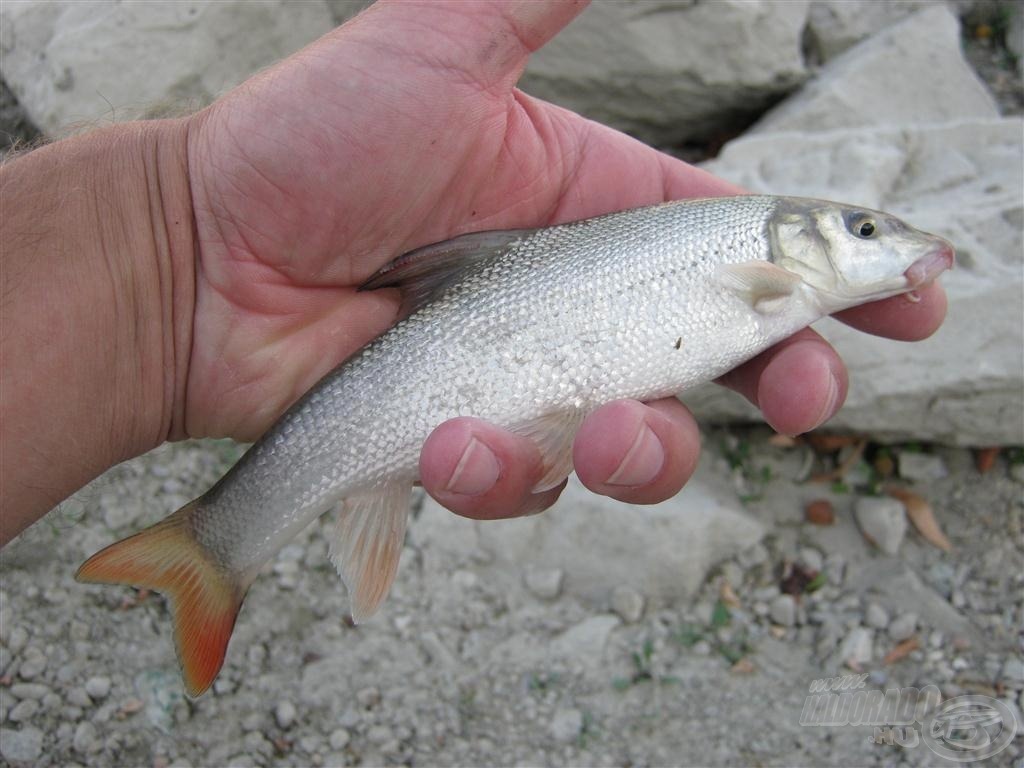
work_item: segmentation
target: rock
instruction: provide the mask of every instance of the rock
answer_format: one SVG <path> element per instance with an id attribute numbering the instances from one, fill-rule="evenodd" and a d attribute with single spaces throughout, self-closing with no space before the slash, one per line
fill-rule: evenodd
<path id="1" fill-rule="evenodd" d="M 43 652 L 33 645 L 25 648 L 22 654 L 22 660 L 18 670 L 19 677 L 25 680 L 31 680 L 36 678 L 45 670 L 47 663 L 47 658 Z"/>
<path id="2" fill-rule="evenodd" d="M 85 691 L 93 701 L 97 701 L 106 698 L 110 692 L 111 682 L 109 678 L 102 676 L 96 676 L 88 679 L 85 684 Z"/>
<path id="3" fill-rule="evenodd" d="M 805 519 L 809 522 L 816 525 L 832 525 L 835 520 L 835 514 L 833 506 L 829 500 L 820 499 L 809 502 L 805 508 Z"/>
<path id="4" fill-rule="evenodd" d="M 935 4 L 935 0 L 902 0 L 895 2 L 854 3 L 847 0 L 814 0 L 809 10 L 805 39 L 808 47 L 820 61 L 829 61 L 861 41 L 891 27 L 897 22 L 921 9 Z"/>
<path id="5" fill-rule="evenodd" d="M 75 751 L 83 755 L 88 755 L 99 751 L 102 747 L 102 743 L 98 737 L 96 728 L 90 721 L 79 723 L 75 730 L 72 742 L 72 746 Z"/>
<path id="6" fill-rule="evenodd" d="M 580 710 L 573 708 L 562 708 L 555 712 L 550 723 L 550 733 L 555 740 L 561 743 L 572 743 L 577 740 L 583 729 L 583 716 Z"/>
<path id="7" fill-rule="evenodd" d="M 889 625 L 890 618 L 888 613 L 880 606 L 874 602 L 868 604 L 865 614 L 865 622 L 871 627 L 876 629 L 883 630 Z"/>
<path id="8" fill-rule="evenodd" d="M 356 700 L 361 707 L 365 709 L 369 709 L 377 706 L 381 700 L 381 694 L 379 689 L 375 687 L 369 687 L 358 690 L 356 694 Z"/>
<path id="9" fill-rule="evenodd" d="M 944 462 L 941 457 L 920 452 L 900 451 L 898 455 L 898 464 L 899 474 L 901 478 L 915 482 L 926 483 L 946 477 L 948 472 Z"/>
<path id="10" fill-rule="evenodd" d="M 290 700 L 281 700 L 276 706 L 274 710 L 274 717 L 276 722 L 279 727 L 286 730 L 294 724 L 297 713 L 295 705 Z"/>
<path id="11" fill-rule="evenodd" d="M 933 4 L 895 25 L 878 33 L 832 61 L 795 95 L 766 114 L 753 128 L 751 132 L 803 131 L 809 126 L 818 131 L 885 125 L 902 126 L 926 123 L 939 123 L 968 118 L 998 118 L 999 110 L 990 93 L 964 58 L 960 46 L 960 30 L 957 18 L 944 6 Z"/>
<path id="12" fill-rule="evenodd" d="M 674 4 L 640 2 L 594 3 L 552 41 L 532 55 L 520 86 L 524 90 L 655 144 L 670 145 L 719 132 L 729 125 L 741 127 L 762 109 L 808 77 L 801 52 L 801 35 L 808 8 L 805 0 L 773 4 L 769 11 L 760 4 L 733 0 L 710 3 Z M 723 38 L 737 43 L 723 46 Z"/>
<path id="13" fill-rule="evenodd" d="M 199 0 L 187 3 L 127 3 L 81 2 L 65 4 L 33 4 L 5 3 L 0 11 L 4 78 L 35 124 L 52 136 L 72 122 L 152 116 L 203 106 L 259 69 L 303 47 L 333 27 L 330 11 L 322 1 L 291 3 L 280 0 L 262 2 Z M 147 76 L 139 77 L 140 66 Z"/>
<path id="14" fill-rule="evenodd" d="M 332 750 L 339 751 L 345 748 L 348 744 L 350 740 L 350 735 L 348 731 L 342 728 L 339 728 L 332 731 L 329 737 L 329 743 Z"/>
<path id="15" fill-rule="evenodd" d="M 453 515 L 428 498 L 418 518 L 411 522 L 409 535 L 423 556 L 427 577 L 436 572 L 439 577 L 451 563 L 476 547 L 494 553 L 491 562 L 474 567 L 491 581 L 526 572 L 561 569 L 565 576 L 563 592 L 591 601 L 604 601 L 615 587 L 626 584 L 651 599 L 675 599 L 695 594 L 711 566 L 753 545 L 763 536 L 764 527 L 741 508 L 733 493 L 713 475 L 708 462 L 703 462 L 695 476 L 674 499 L 652 506 L 628 505 L 591 493 L 573 476 L 556 506 L 539 516 L 474 523 Z"/>
<path id="16" fill-rule="evenodd" d="M 838 655 L 841 662 L 855 669 L 870 662 L 873 654 L 873 631 L 863 627 L 855 627 L 845 637 L 840 647 Z"/>
<path id="17" fill-rule="evenodd" d="M 24 649 L 27 644 L 29 637 L 27 630 L 23 626 L 19 625 L 12 628 L 6 644 L 8 648 L 12 653 L 17 654 Z"/>
<path id="18" fill-rule="evenodd" d="M 547 569 L 530 569 L 525 573 L 524 581 L 528 589 L 537 597 L 548 600 L 557 598 L 561 591 L 564 577 L 564 572 L 559 568 Z"/>
<path id="19" fill-rule="evenodd" d="M 51 693 L 50 689 L 47 685 L 32 683 L 16 683 L 10 686 L 10 692 L 16 699 L 23 700 L 27 699 L 36 700 L 42 700 L 47 694 Z"/>
<path id="20" fill-rule="evenodd" d="M 43 735 L 40 730 L 30 727 L 26 727 L 19 730 L 0 728 L 0 755 L 11 764 L 33 763 L 41 756 Z"/>
<path id="21" fill-rule="evenodd" d="M 895 555 L 898 551 L 907 529 L 907 523 L 904 507 L 899 501 L 886 497 L 865 497 L 857 500 L 854 510 L 855 516 L 865 537 L 882 551 L 890 555 Z"/>
<path id="22" fill-rule="evenodd" d="M 66 696 L 67 702 L 72 705 L 78 707 L 85 708 L 93 706 L 93 701 L 84 688 L 77 686 L 70 689 Z"/>
<path id="23" fill-rule="evenodd" d="M 26 699 L 21 701 L 10 710 L 7 719 L 15 723 L 21 723 L 29 721 L 36 713 L 40 706 L 38 701 L 30 699 Z"/>
<path id="24" fill-rule="evenodd" d="M 1001 673 L 1001 679 L 1013 687 L 1019 687 L 1024 686 L 1024 661 L 1019 655 L 1008 657 L 1002 666 Z"/>
<path id="25" fill-rule="evenodd" d="M 634 623 L 640 620 L 643 614 L 645 601 L 641 594 L 626 586 L 615 587 L 611 594 L 611 608 L 625 623 Z"/>
<path id="26" fill-rule="evenodd" d="M 619 618 L 611 615 L 596 615 L 588 618 L 570 628 L 555 638 L 550 647 L 553 655 L 576 660 L 588 665 L 596 665 L 600 663 L 611 631 L 620 624 Z"/>
<path id="27" fill-rule="evenodd" d="M 778 625 L 786 627 L 793 626 L 796 618 L 796 604 L 792 595 L 786 594 L 780 594 L 771 602 L 769 613 L 772 622 Z"/>
<path id="28" fill-rule="evenodd" d="M 1009 475 L 1018 482 L 1024 483 L 1024 463 L 1016 462 L 1009 465 Z"/>
<path id="29" fill-rule="evenodd" d="M 806 547 L 801 549 L 798 555 L 799 562 L 809 571 L 817 573 L 821 572 L 824 566 L 824 558 L 820 551 L 811 547 Z"/>

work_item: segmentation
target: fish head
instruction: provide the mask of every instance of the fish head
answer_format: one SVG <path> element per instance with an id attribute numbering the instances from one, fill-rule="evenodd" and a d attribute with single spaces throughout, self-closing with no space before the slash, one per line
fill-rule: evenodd
<path id="1" fill-rule="evenodd" d="M 954 248 L 945 239 L 914 228 L 890 214 L 864 208 L 818 200 L 783 198 L 769 224 L 773 263 L 797 275 L 813 289 L 821 304 L 830 312 L 914 290 L 934 280 L 954 264 Z"/>

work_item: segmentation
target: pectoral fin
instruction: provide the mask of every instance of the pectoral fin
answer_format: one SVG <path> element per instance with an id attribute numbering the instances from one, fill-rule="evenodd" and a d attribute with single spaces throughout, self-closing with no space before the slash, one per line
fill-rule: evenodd
<path id="1" fill-rule="evenodd" d="M 576 409 L 570 409 L 563 411 L 555 411 L 511 428 L 513 432 L 530 439 L 536 444 L 542 455 L 545 472 L 532 491 L 536 493 L 551 489 L 563 481 L 573 469 L 572 452 L 573 441 L 576 433 L 585 416 L 583 411 Z"/>
<path id="2" fill-rule="evenodd" d="M 763 314 L 769 314 L 778 310 L 802 282 L 801 277 L 771 262 L 757 260 L 734 264 L 724 264 L 719 267 L 717 273 L 718 279 L 724 286 L 744 300 L 756 311 Z"/>
<path id="3" fill-rule="evenodd" d="M 331 559 L 346 585 L 350 596 L 353 622 L 359 623 L 372 616 L 386 597 L 395 577 L 403 545 L 409 511 L 410 483 L 406 481 L 390 481 L 359 494 L 346 498 L 340 508 L 335 533 L 330 552 Z"/>

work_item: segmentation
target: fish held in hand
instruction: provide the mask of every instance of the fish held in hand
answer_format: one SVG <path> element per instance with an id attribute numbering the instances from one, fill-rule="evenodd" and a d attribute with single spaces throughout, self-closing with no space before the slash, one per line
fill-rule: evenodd
<path id="1" fill-rule="evenodd" d="M 406 254 L 376 274 L 363 289 L 398 287 L 403 293 L 402 321 L 337 368 L 295 403 L 213 488 L 160 523 L 95 554 L 78 571 L 80 581 L 136 585 L 166 594 L 174 618 L 175 642 L 189 695 L 201 694 L 218 674 L 242 598 L 263 564 L 314 518 L 336 507 L 339 515 L 330 554 L 349 590 L 354 620 L 369 618 L 385 598 L 396 573 L 421 446 L 434 427 L 456 416 L 476 416 L 535 440 L 547 467 L 537 490 L 556 486 L 571 470 L 571 445 L 578 425 L 599 405 L 622 398 L 649 400 L 672 395 L 719 376 L 818 319 L 835 311 L 917 289 L 953 265 L 953 249 L 945 240 L 914 229 L 888 214 L 820 200 L 764 196 L 742 196 L 673 202 L 540 229 L 468 234 Z"/>

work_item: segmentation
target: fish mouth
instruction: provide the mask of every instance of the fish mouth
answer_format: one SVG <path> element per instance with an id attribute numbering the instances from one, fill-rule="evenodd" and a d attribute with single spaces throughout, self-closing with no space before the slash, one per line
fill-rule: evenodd
<path id="1" fill-rule="evenodd" d="M 955 252 L 953 247 L 949 242 L 940 239 L 936 247 L 917 260 L 905 271 L 904 275 L 910 289 L 915 289 L 933 281 L 944 271 L 952 269 L 955 261 Z"/>

